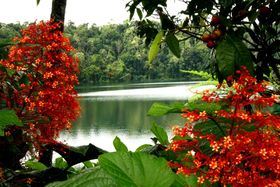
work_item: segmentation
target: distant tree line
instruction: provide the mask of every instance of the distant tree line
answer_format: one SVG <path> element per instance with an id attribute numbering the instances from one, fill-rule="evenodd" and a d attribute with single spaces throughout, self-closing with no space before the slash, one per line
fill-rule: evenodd
<path id="1" fill-rule="evenodd" d="M 147 59 L 148 53 L 148 48 L 145 43 L 144 39 L 140 38 L 137 34 L 136 23 L 113 24 L 102 26 L 84 24 L 76 26 L 72 21 L 65 25 L 64 32 L 67 37 L 69 37 L 72 44 L 77 50 L 75 54 L 80 60 L 80 72 L 79 79 L 82 84 L 90 83 L 105 82 L 141 81 L 156 80 L 190 80 L 194 76 L 180 71 L 186 70 L 209 71 L 209 66 L 211 58 L 210 51 L 205 45 L 193 38 L 180 43 L 184 49 L 180 58 L 175 57 L 164 45 L 157 58 L 150 64 Z M 28 25 L 28 23 L 18 24 L 0 24 L 0 39 L 12 38 L 16 36 L 20 36 L 20 30 Z"/>

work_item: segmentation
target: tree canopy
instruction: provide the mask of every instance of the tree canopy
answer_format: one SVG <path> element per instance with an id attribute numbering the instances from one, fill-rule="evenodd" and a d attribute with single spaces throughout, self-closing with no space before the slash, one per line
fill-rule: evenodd
<path id="1" fill-rule="evenodd" d="M 148 48 L 146 47 L 145 40 L 138 37 L 135 23 L 112 24 L 110 25 L 100 26 L 85 24 L 76 26 L 73 22 L 69 22 L 65 27 L 64 33 L 70 40 L 72 44 L 76 49 L 75 56 L 80 59 L 80 70 L 79 79 L 81 83 L 117 81 L 140 81 L 157 79 L 158 80 L 166 80 L 177 79 L 189 80 L 191 75 L 181 72 L 181 70 L 186 70 L 209 71 L 209 66 L 211 58 L 210 52 L 207 47 L 197 41 L 197 39 L 191 39 L 180 43 L 181 47 L 185 49 L 182 53 L 180 58 L 174 57 L 165 44 L 157 57 L 152 64 L 148 62 Z M 18 24 L 2 24 L 0 30 L 0 38 L 11 38 L 15 36 L 20 36 L 19 31 L 28 25 L 28 23 L 22 25 Z"/>
<path id="2" fill-rule="evenodd" d="M 215 49 L 216 61 L 212 62 L 215 70 L 217 78 L 221 81 L 230 75 L 234 75 L 235 71 L 244 65 L 247 66 L 248 70 L 260 80 L 270 77 L 271 69 L 275 76 L 280 80 L 279 66 L 280 62 L 279 55 L 279 22 L 280 18 L 279 14 L 280 2 L 275 0 L 266 1 L 252 0 L 188 0 L 182 1 L 182 10 L 176 15 L 171 15 L 167 10 L 167 0 L 132 0 L 126 5 L 129 9 L 131 18 L 137 13 L 139 18 L 138 25 L 139 32 L 141 36 L 145 37 L 148 43 L 153 41 L 150 53 L 155 53 L 163 41 L 166 42 L 171 51 L 178 57 L 180 54 L 180 47 L 178 43 L 188 38 L 194 38 L 199 39 L 206 43 L 207 47 Z M 159 26 L 155 25 L 152 21 L 155 17 L 162 24 Z M 153 60 L 156 55 L 151 55 L 149 60 Z M 158 40 L 159 45 L 155 48 L 157 41 Z"/>

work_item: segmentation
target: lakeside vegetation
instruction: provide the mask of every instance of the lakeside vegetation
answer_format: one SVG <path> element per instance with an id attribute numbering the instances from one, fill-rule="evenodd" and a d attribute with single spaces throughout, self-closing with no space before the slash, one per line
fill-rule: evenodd
<path id="1" fill-rule="evenodd" d="M 144 39 L 137 36 L 137 27 L 136 23 L 113 24 L 102 26 L 84 24 L 76 26 L 73 22 L 69 22 L 65 27 L 64 35 L 70 39 L 71 43 L 76 50 L 75 55 L 80 61 L 80 69 L 79 80 L 81 84 L 107 82 L 140 81 L 163 80 L 189 80 L 200 77 L 180 71 L 185 70 L 210 71 L 209 65 L 211 58 L 211 51 L 204 45 L 196 39 L 190 39 L 185 41 L 180 45 L 185 49 L 182 53 L 180 58 L 175 57 L 168 49 L 168 47 L 163 45 L 162 49 L 153 63 L 148 63 L 148 48 L 145 43 Z M 0 24 L 0 38 L 12 38 L 15 36 L 20 36 L 20 30 L 28 25 L 28 23 L 22 24 Z"/>

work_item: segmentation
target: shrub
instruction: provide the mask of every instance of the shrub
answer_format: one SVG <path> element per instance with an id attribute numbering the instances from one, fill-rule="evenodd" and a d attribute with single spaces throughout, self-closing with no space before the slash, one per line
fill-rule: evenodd
<path id="1" fill-rule="evenodd" d="M 184 127 L 175 127 L 173 130 L 175 137 L 168 148 L 176 153 L 177 159 L 170 162 L 170 166 L 174 168 L 177 172 L 187 175 L 195 174 L 198 178 L 197 182 L 202 184 L 206 182 L 237 186 L 276 186 L 280 184 L 280 143 L 279 138 L 280 116 L 271 113 L 266 108 L 274 105 L 278 101 L 279 97 L 268 93 L 267 90 L 268 83 L 264 81 L 259 82 L 243 67 L 242 71 L 237 71 L 235 77 L 229 77 L 227 81 L 232 83 L 232 87 L 226 96 L 221 96 L 216 92 L 205 91 L 201 100 L 209 105 L 219 104 L 223 107 L 215 111 L 204 111 L 193 108 L 186 109 L 182 115 L 187 121 Z M 220 85 L 221 89 L 226 85 Z"/>

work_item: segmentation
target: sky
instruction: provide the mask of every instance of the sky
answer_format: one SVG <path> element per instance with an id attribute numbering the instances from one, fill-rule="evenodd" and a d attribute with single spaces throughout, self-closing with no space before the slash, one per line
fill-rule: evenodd
<path id="1" fill-rule="evenodd" d="M 77 25 L 85 23 L 100 25 L 104 25 L 112 23 L 122 23 L 129 18 L 129 14 L 125 7 L 126 3 L 130 0 L 67 0 L 65 23 L 69 22 L 70 20 Z M 43 20 L 48 20 L 50 16 L 51 12 L 51 8 L 52 0 L 40 0 L 40 3 L 37 7 L 36 0 L 1 0 L 0 13 L 0 22 L 5 23 L 18 23 L 31 22 Z M 170 8 L 174 9 L 174 3 L 172 3 Z M 174 2 L 174 0 L 168 0 Z"/>
<path id="2" fill-rule="evenodd" d="M 67 23 L 70 19 L 73 22 L 78 25 L 84 23 L 94 23 L 97 25 L 102 25 L 112 23 L 121 23 L 125 20 L 129 18 L 129 15 L 125 8 L 126 0 L 67 0 L 66 13 L 65 20 Z M 33 22 L 36 20 L 48 20 L 50 16 L 51 12 L 51 8 L 52 0 L 41 0 L 39 5 L 36 4 L 36 0 L 2 0 L 0 8 L 0 22 L 5 23 L 14 23 L 18 22 L 22 23 L 27 21 L 28 22 Z"/>

